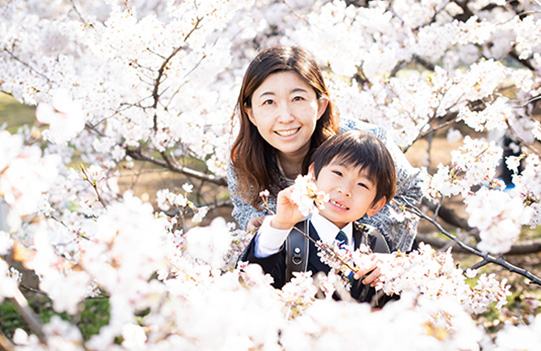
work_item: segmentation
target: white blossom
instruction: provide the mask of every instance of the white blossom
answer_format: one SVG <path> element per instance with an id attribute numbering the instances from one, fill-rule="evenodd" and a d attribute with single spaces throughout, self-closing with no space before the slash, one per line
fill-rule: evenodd
<path id="1" fill-rule="evenodd" d="M 490 190 L 482 187 L 474 196 L 468 197 L 465 201 L 467 205 L 466 210 L 469 213 L 468 224 L 479 229 L 480 233 L 481 241 L 478 245 L 479 250 L 496 254 L 508 252 L 513 242 L 518 238 L 523 223 L 527 223 L 529 218 L 523 213 L 523 208 L 521 199 L 517 197 L 511 197 L 508 193 L 497 190 Z"/>
<path id="2" fill-rule="evenodd" d="M 524 350 L 533 351 L 537 349 L 541 342 L 541 315 L 537 315 L 529 325 L 521 324 L 517 326 L 509 325 L 505 325 L 503 330 L 496 335 L 496 340 L 497 350 Z"/>
<path id="3" fill-rule="evenodd" d="M 305 176 L 299 175 L 296 179 L 292 189 L 291 199 L 297 206 L 300 212 L 305 216 L 311 213 L 317 212 L 319 208 L 322 208 L 329 199 L 329 195 L 317 190 L 317 187 L 311 175 L 310 174 Z"/>
<path id="4" fill-rule="evenodd" d="M 64 143 L 75 137 L 78 133 L 82 131 L 85 125 L 85 116 L 80 104 L 72 100 L 69 94 L 66 90 L 59 90 L 51 93 L 52 97 L 51 103 L 40 103 L 36 110 L 36 118 L 39 122 L 50 125 L 47 136 L 53 143 Z"/>
<path id="5" fill-rule="evenodd" d="M 158 161 L 164 154 L 182 164 L 189 159 L 219 180 L 225 175 L 231 144 L 239 130 L 238 118 L 231 118 L 246 67 L 260 49 L 276 44 L 300 45 L 313 54 L 320 65 L 340 116 L 385 127 L 398 147 L 420 146 L 428 134 L 451 122 L 461 122 L 460 131 L 450 129 L 446 136 L 451 146 L 451 162 L 439 165 L 429 181 L 422 185 L 431 200 L 462 195 L 470 225 L 480 229 L 480 250 L 502 254 L 516 241 L 522 225 L 541 225 L 541 165 L 538 156 L 527 147 L 504 161 L 513 174 L 514 189 L 502 191 L 502 183 L 494 179 L 502 158 L 501 148 L 470 132 L 505 131 L 510 127 L 521 142 L 533 145 L 541 139 L 541 124 L 533 118 L 533 106 L 541 91 L 539 74 L 541 66 L 538 3 L 518 1 L 521 17 L 503 0 L 468 1 L 469 16 L 454 2 L 435 0 L 409 0 L 369 2 L 365 6 L 342 0 L 174 1 L 170 0 L 85 2 L 28 0 L 4 2 L 0 11 L 0 89 L 20 102 L 37 106 L 37 123 L 18 128 L 9 123 L 0 127 L 0 197 L 4 208 L 0 234 L 0 255 L 15 252 L 23 265 L 35 273 L 54 310 L 76 316 L 82 299 L 100 294 L 108 294 L 110 321 L 87 341 L 73 323 L 54 317 L 42 327 L 46 342 L 18 328 L 12 338 L 16 349 L 170 350 L 199 349 L 329 350 L 359 345 L 372 350 L 404 349 L 425 350 L 533 349 L 539 342 L 539 317 L 524 316 L 525 325 L 507 326 L 491 340 L 471 314 L 483 313 L 490 306 L 501 308 L 509 294 L 509 286 L 494 275 L 458 270 L 449 252 L 438 253 L 424 244 L 415 253 L 390 255 L 391 259 L 382 264 L 382 279 L 377 288 L 402 296 L 377 311 L 364 304 L 332 300 L 333 292 L 341 293 L 341 277 L 333 272 L 325 277 L 299 274 L 281 290 L 272 289 L 270 275 L 264 275 L 260 267 L 236 261 L 253 236 L 219 219 L 204 228 L 198 223 L 210 208 L 190 201 L 197 185 L 183 184 L 182 190 L 164 189 L 157 192 L 157 209 L 128 192 L 121 196 L 116 180 L 124 170 L 139 165 L 138 155 Z M 18 295 L 20 273 L 0 258 L 0 300 Z M 318 200 L 323 198 L 304 179 L 296 198 L 306 212 L 313 208 L 310 188 Z M 393 220 L 407 220 L 404 208 L 396 209 Z M 351 253 L 360 267 L 371 256 Z M 434 153 L 421 155 L 430 173 Z M 188 212 L 194 217 L 182 229 L 181 217 Z M 512 62 L 513 49 L 528 68 Z M 394 330 L 382 339 L 380 330 Z M 326 298 L 314 298 L 320 288 Z M 85 176 L 80 169 L 72 164 L 84 164 Z"/>

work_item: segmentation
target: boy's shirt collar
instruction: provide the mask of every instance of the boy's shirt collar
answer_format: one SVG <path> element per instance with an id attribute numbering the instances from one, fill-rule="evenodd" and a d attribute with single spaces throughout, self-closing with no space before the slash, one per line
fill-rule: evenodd
<path id="1" fill-rule="evenodd" d="M 323 242 L 327 244 L 332 244 L 340 230 L 339 228 L 327 219 L 318 213 L 311 214 L 310 220 L 321 240 Z M 344 232 L 348 239 L 348 246 L 353 246 L 353 223 L 349 222 L 345 227 L 341 229 Z"/>

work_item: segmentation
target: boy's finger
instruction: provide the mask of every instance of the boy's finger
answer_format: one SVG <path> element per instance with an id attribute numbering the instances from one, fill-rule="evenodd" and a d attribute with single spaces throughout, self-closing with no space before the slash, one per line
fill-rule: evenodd
<path id="1" fill-rule="evenodd" d="M 366 269 L 357 271 L 354 276 L 355 279 L 358 280 L 362 278 L 366 275 L 370 273 L 375 268 L 374 264 Z"/>
<path id="2" fill-rule="evenodd" d="M 370 284 L 376 280 L 381 274 L 379 267 L 377 267 L 369 274 L 363 279 L 362 283 L 366 285 Z"/>

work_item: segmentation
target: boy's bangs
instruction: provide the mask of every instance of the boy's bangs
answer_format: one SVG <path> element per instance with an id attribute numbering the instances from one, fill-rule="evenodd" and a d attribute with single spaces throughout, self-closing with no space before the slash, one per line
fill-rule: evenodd
<path id="1" fill-rule="evenodd" d="M 349 153 L 345 155 L 337 156 L 333 159 L 331 163 L 335 163 L 341 166 L 348 168 L 358 168 L 359 174 L 365 170 L 366 170 L 366 174 L 371 181 L 374 182 L 376 181 L 376 177 L 371 167 L 372 163 L 367 160 L 363 157 L 353 153 Z"/>

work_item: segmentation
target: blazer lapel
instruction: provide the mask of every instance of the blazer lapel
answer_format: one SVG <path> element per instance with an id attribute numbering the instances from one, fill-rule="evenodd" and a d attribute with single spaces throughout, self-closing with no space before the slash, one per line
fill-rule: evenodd
<path id="1" fill-rule="evenodd" d="M 318 249 L 313 242 L 310 241 L 309 250 L 309 263 L 312 267 L 312 271 L 314 274 L 320 271 L 327 273 L 329 272 L 330 268 L 327 264 L 323 263 L 318 255 Z M 310 221 L 309 230 L 309 236 L 317 242 L 317 241 L 321 240 L 318 234 Z"/>

